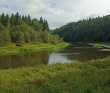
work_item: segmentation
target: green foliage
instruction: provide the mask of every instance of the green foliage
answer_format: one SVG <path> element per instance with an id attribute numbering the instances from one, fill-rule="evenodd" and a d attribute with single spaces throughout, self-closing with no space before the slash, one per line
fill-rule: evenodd
<path id="1" fill-rule="evenodd" d="M 32 21 L 30 15 L 26 16 L 24 16 L 23 14 L 22 19 L 28 26 L 31 26 L 32 25 Z"/>
<path id="2" fill-rule="evenodd" d="M 0 21 L 0 32 L 5 30 L 5 28 Z"/>
<path id="3" fill-rule="evenodd" d="M 43 31 L 47 30 L 48 32 L 49 30 L 48 22 L 45 20 L 44 19 L 43 26 Z"/>
<path id="4" fill-rule="evenodd" d="M 94 47 L 100 48 L 102 46 L 99 44 L 94 44 Z"/>
<path id="5" fill-rule="evenodd" d="M 6 17 L 4 13 L 3 12 L 1 16 L 0 14 L 0 32 L 3 33 L 2 31 L 8 30 L 7 31 L 8 35 L 11 35 L 9 36 L 6 37 L 10 37 L 11 37 L 11 42 L 14 43 L 20 42 L 31 43 L 39 44 L 42 43 L 49 43 L 54 42 L 50 39 L 52 35 L 51 34 L 49 30 L 49 28 L 47 20 L 43 20 L 42 16 L 40 19 L 41 20 L 35 19 L 37 18 L 31 19 L 30 15 L 26 16 L 26 14 L 24 17 L 24 14 L 21 18 L 21 14 L 20 16 L 18 12 L 14 15 L 13 13 L 10 18 L 8 14 L 6 14 Z M 1 43 L 1 44 L 5 44 L 8 42 L 4 40 L 6 39 L 4 39 L 3 38 L 2 33 L 0 39 Z M 59 40 L 54 41 L 57 43 L 59 42 Z M 59 39 L 61 38 L 57 38 L 55 39 Z M 62 41 L 62 40 L 60 41 L 61 43 Z M 6 36 L 4 37 L 5 38 Z"/>
<path id="6" fill-rule="evenodd" d="M 49 32 L 45 31 L 43 33 L 43 37 L 42 35 L 43 39 L 44 44 L 45 43 L 49 43 L 50 41 L 50 36 Z"/>
<path id="7" fill-rule="evenodd" d="M 43 24 L 43 18 L 41 16 L 40 19 L 39 23 Z"/>
<path id="8" fill-rule="evenodd" d="M 9 20 L 10 22 L 9 17 L 9 16 L 10 15 L 6 14 L 5 26 L 6 28 L 9 24 Z"/>
<path id="9" fill-rule="evenodd" d="M 0 34 L 0 46 L 3 46 L 8 44 L 12 41 L 11 40 L 9 33 L 6 31 L 1 31 Z"/>
<path id="10" fill-rule="evenodd" d="M 15 16 L 16 15 L 12 14 L 10 19 L 10 23 L 12 27 L 15 26 Z"/>
<path id="11" fill-rule="evenodd" d="M 3 26 L 6 26 L 5 23 L 6 18 L 4 14 L 5 13 L 2 13 L 1 18 L 1 24 L 2 22 Z"/>
<path id="12" fill-rule="evenodd" d="M 107 15 L 107 16 L 92 18 L 88 18 L 90 19 L 84 20 L 84 19 L 77 22 L 73 22 L 69 23 L 68 24 L 63 26 L 59 28 L 54 30 L 53 33 L 54 34 L 60 35 L 60 38 L 61 36 L 64 40 L 64 41 L 79 42 L 110 42 L 110 30 L 109 32 L 110 26 L 109 27 L 110 23 L 110 15 Z"/>
<path id="13" fill-rule="evenodd" d="M 0 70 L 0 92 L 3 93 L 109 93 L 110 91 L 110 57 L 108 57 L 108 58 L 100 60 L 93 60 L 89 62 L 81 63 L 82 62 L 68 63 L 63 64 L 59 63 L 54 65 L 45 66 L 43 65 L 35 67 L 27 67 L 14 69 L 6 70 Z"/>
<path id="14" fill-rule="evenodd" d="M 33 27 L 35 30 L 36 31 L 42 31 L 43 29 L 43 28 L 42 24 L 39 23 L 37 19 L 33 19 L 32 22 Z"/>
<path id="15" fill-rule="evenodd" d="M 23 47 L 23 42 L 20 42 L 20 41 L 16 43 L 16 46 L 21 47 Z"/>
<path id="16" fill-rule="evenodd" d="M 39 24 L 40 22 L 43 26 L 43 31 L 47 30 L 48 32 L 49 30 L 48 22 L 44 19 L 44 21 L 42 17 L 40 17 L 40 19 Z"/>
<path id="17" fill-rule="evenodd" d="M 24 41 L 24 33 L 21 31 L 20 26 L 15 26 L 17 27 L 13 27 L 10 32 L 11 36 L 11 38 L 12 42 L 17 43 L 15 42 Z"/>
<path id="18" fill-rule="evenodd" d="M 20 25 L 23 23 L 21 18 L 20 17 L 19 13 L 17 12 L 15 16 L 15 26 Z"/>

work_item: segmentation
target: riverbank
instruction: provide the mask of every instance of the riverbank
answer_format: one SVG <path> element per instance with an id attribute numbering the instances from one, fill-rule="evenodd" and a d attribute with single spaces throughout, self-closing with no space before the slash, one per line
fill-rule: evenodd
<path id="1" fill-rule="evenodd" d="M 25 52 L 30 51 L 34 51 L 47 50 L 54 49 L 63 48 L 69 45 L 69 43 L 61 42 L 63 43 L 50 44 L 52 43 L 44 44 L 45 43 L 37 45 L 31 44 L 24 44 L 23 46 L 19 46 L 19 47 L 15 45 L 17 44 L 11 44 L 7 46 L 1 47 L 0 48 L 0 55 L 3 55 L 13 53 Z"/>
<path id="2" fill-rule="evenodd" d="M 98 42 L 94 43 L 88 43 L 89 45 L 93 45 L 94 47 L 101 48 L 101 47 L 104 48 L 102 47 L 106 48 L 110 48 L 110 42 Z"/>
<path id="3" fill-rule="evenodd" d="M 58 64 L 46 66 L 43 65 L 35 67 L 27 67 L 14 69 L 4 70 L 0 70 L 0 93 L 109 93 L 110 91 L 110 57 L 107 57 L 107 58 L 100 60 L 92 60 L 88 62 L 83 63 L 79 62 L 72 63 Z"/>

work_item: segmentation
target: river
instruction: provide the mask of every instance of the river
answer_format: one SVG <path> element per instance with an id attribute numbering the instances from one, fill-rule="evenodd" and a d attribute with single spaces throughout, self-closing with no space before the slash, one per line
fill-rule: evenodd
<path id="1" fill-rule="evenodd" d="M 110 49 L 104 48 L 96 48 L 91 45 L 77 44 L 72 44 L 74 45 L 70 45 L 62 49 L 50 50 L 42 51 L 30 52 L 17 54 L 5 55 L 0 55 L 0 69 L 18 68 L 20 67 L 31 66 L 36 66 L 40 64 L 48 65 L 58 63 L 56 62 L 64 63 L 68 62 L 69 63 L 79 61 L 84 62 L 90 60 L 101 59 L 106 57 L 110 55 Z"/>

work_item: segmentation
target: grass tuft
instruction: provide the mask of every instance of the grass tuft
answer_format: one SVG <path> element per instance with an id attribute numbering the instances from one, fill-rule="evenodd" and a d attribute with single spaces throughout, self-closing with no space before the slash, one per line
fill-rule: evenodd
<path id="1" fill-rule="evenodd" d="M 46 66 L 44 65 L 32 67 L 26 67 L 14 69 L 4 70 L 0 70 L 0 93 L 109 93 L 110 91 L 110 57 L 107 57 L 107 58 L 100 60 L 92 60 L 89 62 L 83 63 L 79 62 L 71 63 L 67 63 L 63 64 L 59 63 L 52 65 Z"/>

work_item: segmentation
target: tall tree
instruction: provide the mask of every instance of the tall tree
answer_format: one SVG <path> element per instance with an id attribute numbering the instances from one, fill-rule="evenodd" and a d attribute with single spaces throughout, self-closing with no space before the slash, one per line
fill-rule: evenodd
<path id="1" fill-rule="evenodd" d="M 47 30 L 48 32 L 49 30 L 49 28 L 47 20 L 44 20 L 43 25 L 43 31 Z"/>
<path id="2" fill-rule="evenodd" d="M 28 24 L 29 26 L 33 23 L 32 22 L 30 15 L 28 15 Z"/>
<path id="3" fill-rule="evenodd" d="M 10 26 L 10 19 L 8 14 L 6 14 L 6 18 L 5 23 L 8 30 Z"/>
<path id="4" fill-rule="evenodd" d="M 50 33 L 48 31 L 44 31 L 43 34 L 43 42 L 45 43 L 49 43 L 50 41 Z"/>
<path id="5" fill-rule="evenodd" d="M 0 32 L 5 30 L 5 28 L 0 21 Z"/>
<path id="6" fill-rule="evenodd" d="M 12 41 L 11 40 L 9 33 L 7 31 L 3 31 L 1 32 L 0 33 L 0 46 L 3 46 L 8 44 Z"/>
<path id="7" fill-rule="evenodd" d="M 2 22 L 3 26 L 6 26 L 5 22 L 6 18 L 4 14 L 5 13 L 2 13 L 1 18 L 1 24 Z"/>
<path id="8" fill-rule="evenodd" d="M 55 29 L 53 32 L 53 34 L 57 34 L 64 39 L 64 41 L 80 42 L 110 42 L 110 37 L 109 39 L 110 31 L 110 15 L 107 15 L 107 16 L 92 18 L 90 18 L 86 20 L 81 20 L 77 22 L 73 22 L 69 23 L 68 24 L 63 26 L 58 29 Z"/>
<path id="9" fill-rule="evenodd" d="M 22 23 L 22 21 L 18 12 L 17 12 L 15 16 L 15 26 L 23 24 Z"/>
<path id="10" fill-rule="evenodd" d="M 32 21 L 32 25 L 36 32 L 37 31 L 42 31 L 43 29 L 42 23 L 41 25 L 35 17 Z"/>
<path id="11" fill-rule="evenodd" d="M 39 23 L 43 24 L 43 18 L 41 16 L 40 19 Z"/>
<path id="12" fill-rule="evenodd" d="M 10 20 L 10 22 L 11 26 L 15 26 L 15 16 L 16 15 L 12 14 Z"/>

